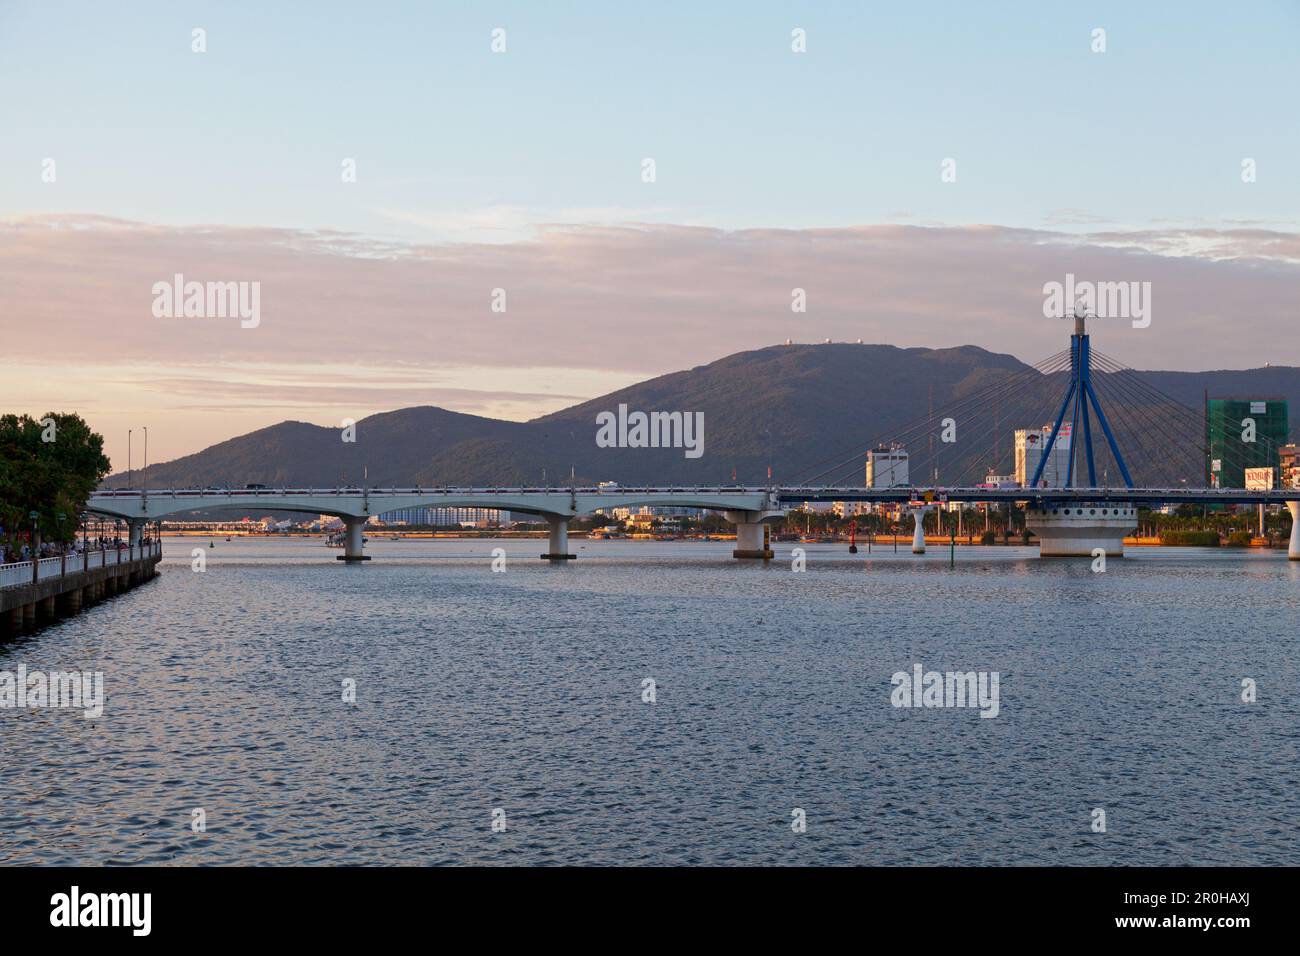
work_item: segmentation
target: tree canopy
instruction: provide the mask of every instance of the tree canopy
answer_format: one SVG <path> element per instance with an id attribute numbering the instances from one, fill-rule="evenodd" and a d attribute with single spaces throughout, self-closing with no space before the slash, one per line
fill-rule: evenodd
<path id="1" fill-rule="evenodd" d="M 79 516 L 89 496 L 112 468 L 103 451 L 103 439 L 76 413 L 51 413 L 37 419 L 27 415 L 0 415 L 0 526 L 3 537 L 13 538 L 31 528 L 30 512 L 37 511 L 41 536 L 46 539 L 70 540 L 75 534 Z"/>

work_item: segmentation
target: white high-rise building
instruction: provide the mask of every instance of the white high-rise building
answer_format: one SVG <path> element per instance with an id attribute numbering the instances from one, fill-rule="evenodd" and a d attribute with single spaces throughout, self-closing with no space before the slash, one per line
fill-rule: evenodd
<path id="1" fill-rule="evenodd" d="M 1014 432 L 1015 442 L 1015 479 L 1023 488 L 1030 483 L 1042 457 L 1042 451 L 1051 435 L 1052 425 L 1048 424 L 1040 428 L 1019 429 Z M 1063 423 L 1039 481 L 1039 487 L 1064 487 L 1069 472 L 1069 465 L 1072 448 L 1070 423 Z"/>
<path id="2" fill-rule="evenodd" d="M 867 452 L 865 479 L 866 487 L 882 489 L 907 486 L 910 484 L 908 470 L 909 457 L 907 451 L 900 446 L 878 448 Z"/>

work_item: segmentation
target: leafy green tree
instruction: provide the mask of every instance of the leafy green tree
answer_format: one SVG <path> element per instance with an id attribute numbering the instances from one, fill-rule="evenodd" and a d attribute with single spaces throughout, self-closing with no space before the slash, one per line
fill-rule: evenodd
<path id="1" fill-rule="evenodd" d="M 75 535 L 78 519 L 90 494 L 111 469 L 110 462 L 103 452 L 103 439 L 76 413 L 50 413 L 37 420 L 27 415 L 0 415 L 0 526 L 11 541 L 31 527 L 30 512 L 37 511 L 41 538 L 71 540 Z"/>

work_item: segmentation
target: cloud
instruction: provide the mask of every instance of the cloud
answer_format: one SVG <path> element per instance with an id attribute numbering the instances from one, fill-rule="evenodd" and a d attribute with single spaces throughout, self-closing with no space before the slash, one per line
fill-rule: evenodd
<path id="1" fill-rule="evenodd" d="M 974 344 L 1032 361 L 1060 350 L 1067 330 L 1042 316 L 1043 284 L 1073 272 L 1079 280 L 1152 282 L 1153 322 L 1146 330 L 1113 320 L 1094 326 L 1098 347 L 1136 367 L 1175 368 L 1300 363 L 1300 341 L 1292 333 L 1294 303 L 1300 295 L 1300 234 L 1257 228 L 1074 233 L 989 226 L 929 227 L 895 224 L 829 229 L 722 229 L 646 223 L 545 226 L 531 240 L 511 243 L 405 244 L 338 232 L 206 226 L 175 228 L 92 216 L 11 219 L 0 224 L 0 298 L 6 355 L 17 361 L 47 361 L 74 351 L 80 360 L 122 367 L 138 362 L 324 365 L 589 369 L 641 375 L 674 370 L 783 340 L 857 340 L 915 346 Z M 151 287 L 176 273 L 190 280 L 261 282 L 261 325 L 244 330 L 235 319 L 154 318 Z M 807 313 L 791 312 L 792 289 L 806 290 Z M 481 383 L 490 392 L 519 390 L 505 378 Z M 506 312 L 491 311 L 494 289 L 505 290 Z"/>
<path id="2" fill-rule="evenodd" d="M 437 241 L 497 243 L 519 242 L 535 238 L 538 230 L 550 225 L 587 225 L 637 221 L 658 221 L 671 217 L 673 210 L 666 207 L 627 208 L 623 207 L 588 207 L 553 209 L 541 209 L 520 205 L 499 204 L 454 212 L 427 212 L 410 209 L 379 208 L 372 210 L 380 218 L 418 228 Z"/>

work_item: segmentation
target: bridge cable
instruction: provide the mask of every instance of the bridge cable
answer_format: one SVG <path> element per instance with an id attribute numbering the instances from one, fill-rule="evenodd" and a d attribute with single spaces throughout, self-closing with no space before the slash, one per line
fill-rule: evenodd
<path id="1" fill-rule="evenodd" d="M 955 404 L 940 411 L 950 416 L 955 412 L 963 412 L 970 407 L 983 405 L 1026 384 L 1042 380 L 1046 369 L 1054 372 L 1060 370 L 1052 367 L 1068 357 L 1068 350 L 1045 359 L 1033 366 L 1018 370 L 957 400 Z M 890 434 L 883 435 L 863 450 L 857 451 L 851 456 L 801 480 L 799 484 L 808 486 L 830 473 L 859 467 L 867 451 L 886 446 L 889 441 L 905 445 L 905 440 L 926 435 L 933 430 L 934 413 L 928 413 L 898 427 Z M 828 458 L 816 463 L 814 467 L 831 459 Z"/>

